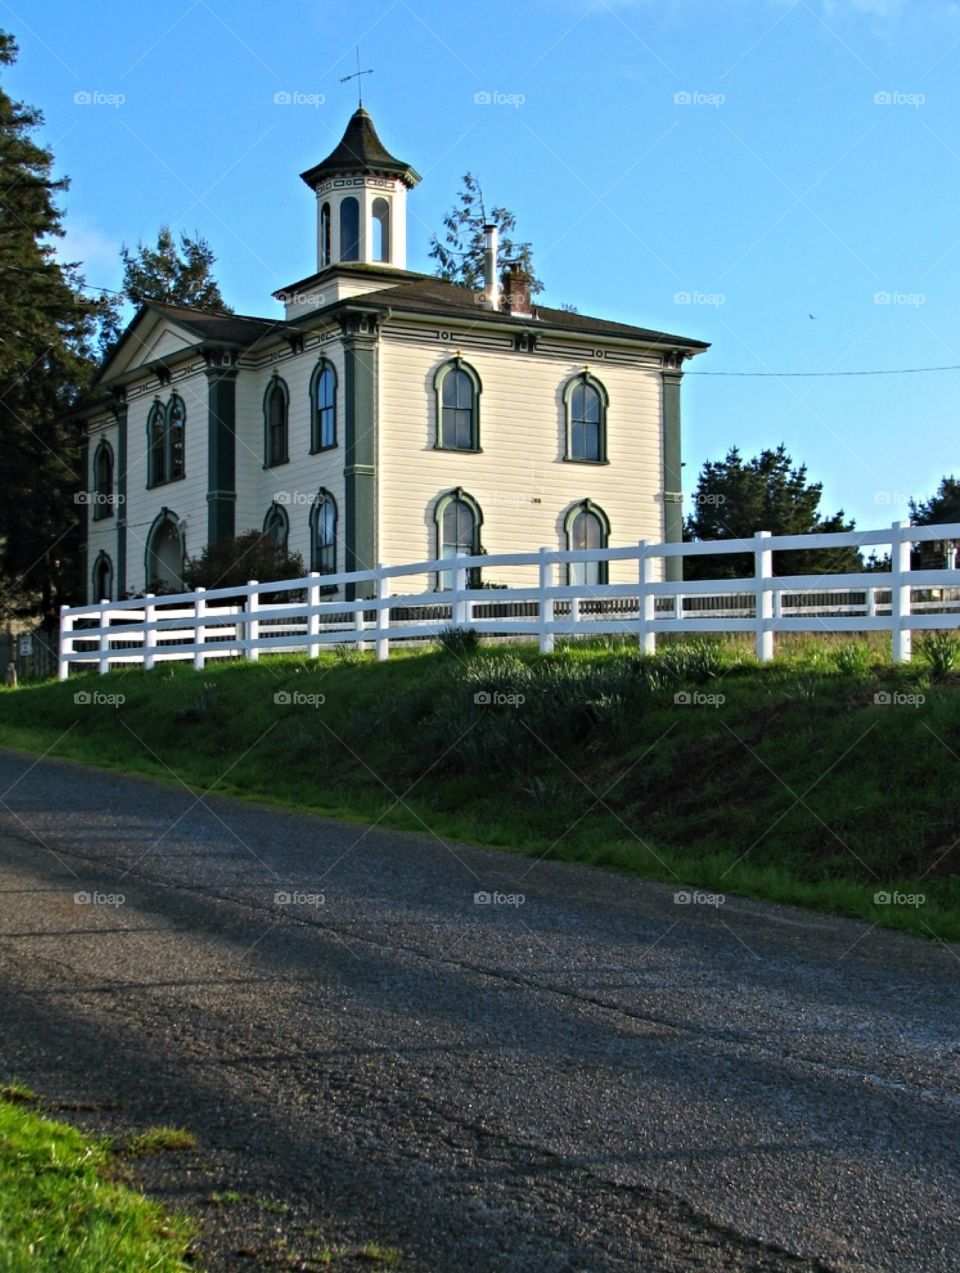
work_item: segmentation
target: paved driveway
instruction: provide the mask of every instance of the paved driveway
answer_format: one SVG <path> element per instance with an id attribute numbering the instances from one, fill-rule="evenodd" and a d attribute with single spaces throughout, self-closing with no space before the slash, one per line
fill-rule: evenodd
<path id="1" fill-rule="evenodd" d="M 0 754 L 0 1075 L 15 1074 L 51 1095 L 118 1103 L 114 1119 L 185 1124 L 199 1134 L 202 1151 L 190 1168 L 157 1180 L 172 1201 L 192 1202 L 208 1180 L 289 1201 L 279 1242 L 305 1243 L 317 1231 L 349 1244 L 374 1239 L 400 1247 L 406 1270 L 525 1270 L 960 1269 L 960 950 L 872 930 L 867 925 L 730 899 L 723 905 L 675 904 L 672 889 L 587 869 L 303 816 L 4 752 Z M 211 1245 L 211 1267 L 267 1267 L 265 1246 L 228 1250 L 231 1233 Z"/>

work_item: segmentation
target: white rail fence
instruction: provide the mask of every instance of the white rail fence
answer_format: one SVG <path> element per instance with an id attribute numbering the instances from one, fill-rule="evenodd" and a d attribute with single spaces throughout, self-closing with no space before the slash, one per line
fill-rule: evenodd
<path id="1" fill-rule="evenodd" d="M 654 653 L 658 635 L 669 633 L 751 633 L 761 662 L 773 658 L 775 633 L 802 632 L 834 633 L 884 631 L 890 634 L 894 661 L 909 661 L 913 631 L 960 629 L 960 569 L 910 570 L 912 545 L 922 542 L 960 540 L 960 524 L 919 528 L 900 521 L 885 530 L 778 537 L 759 531 L 752 540 L 673 544 L 642 542 L 634 546 L 583 551 L 540 551 L 437 560 L 272 582 L 251 581 L 246 585 L 62 608 L 57 676 L 66 680 L 71 666 L 95 664 L 102 675 L 119 665 L 139 664 L 148 670 L 161 661 L 190 660 L 201 670 L 209 659 L 258 659 L 261 653 L 303 652 L 315 658 L 324 646 L 353 645 L 387 659 L 392 644 L 429 641 L 448 628 L 473 628 L 485 637 L 536 638 L 542 651 L 552 651 L 557 638 L 615 634 L 635 637 L 642 651 Z M 891 569 L 881 572 L 773 577 L 773 551 L 890 547 Z M 676 582 L 660 578 L 656 563 L 675 558 L 752 553 L 754 570 L 750 578 Z M 636 581 L 600 585 L 568 581 L 594 562 L 631 563 Z M 477 571 L 501 585 L 503 571 L 537 566 L 537 584 L 472 588 L 470 574 Z M 449 590 L 402 591 L 405 575 L 451 580 Z M 349 588 L 373 595 L 350 601 L 329 594 Z"/>

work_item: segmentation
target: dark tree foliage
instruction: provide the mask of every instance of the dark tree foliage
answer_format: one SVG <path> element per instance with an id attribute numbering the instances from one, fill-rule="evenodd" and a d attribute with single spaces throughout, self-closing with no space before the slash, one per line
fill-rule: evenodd
<path id="1" fill-rule="evenodd" d="M 165 225 L 160 228 L 156 248 L 139 241 L 135 254 L 124 245 L 121 250 L 124 267 L 124 291 L 131 302 L 137 306 L 150 300 L 226 313 L 232 312 L 224 301 L 212 272 L 216 258 L 208 242 L 198 235 L 194 237 L 182 232 L 178 245 L 169 227 Z"/>
<path id="2" fill-rule="evenodd" d="M 942 478 L 936 493 L 928 500 L 919 502 L 911 499 L 909 504 L 911 520 L 915 525 L 926 526 L 942 523 L 960 523 L 960 481 L 951 475 Z M 927 541 L 918 545 L 913 564 L 918 568 L 938 568 L 945 565 L 953 568 L 956 560 L 957 541 Z"/>
<path id="3" fill-rule="evenodd" d="M 184 585 L 189 591 L 201 586 L 208 589 L 241 586 L 254 579 L 263 582 L 304 577 L 306 573 L 302 555 L 288 553 L 277 541 L 272 533 L 250 530 L 236 537 L 209 544 L 198 558 L 187 560 L 183 573 Z"/>
<path id="4" fill-rule="evenodd" d="M 104 301 L 84 298 L 84 281 L 76 265 L 59 263 L 54 244 L 63 234 L 62 213 L 56 202 L 69 183 L 53 176 L 53 154 L 33 139 L 43 115 L 0 90 L 0 428 L 4 441 L 4 487 L 0 510 L 0 616 L 38 616 L 46 627 L 55 624 L 59 606 L 78 595 L 82 504 L 77 498 L 82 488 L 80 427 L 69 418 L 93 378 L 98 340 L 110 326 L 112 307 Z M 16 61 L 17 45 L 11 35 L 0 31 L 0 67 Z"/>
<path id="5" fill-rule="evenodd" d="M 845 521 L 842 510 L 830 517 L 820 516 L 821 483 L 808 483 L 806 465 L 795 467 L 783 444 L 773 450 L 765 449 L 757 456 L 745 462 L 736 446 L 722 460 L 705 462 L 693 497 L 694 511 L 685 524 L 686 540 L 729 540 L 752 541 L 757 530 L 768 530 L 776 536 L 851 531 L 855 523 Z M 861 555 L 855 547 L 832 550 L 809 550 L 774 553 L 773 567 L 775 575 L 836 573 L 861 570 Z M 685 560 L 685 578 L 697 579 L 749 577 L 754 572 L 753 552 L 692 558 Z"/>
<path id="6" fill-rule="evenodd" d="M 486 223 L 496 224 L 499 231 L 499 254 L 501 263 L 511 262 L 519 265 L 531 277 L 531 293 L 536 294 L 543 290 L 543 284 L 534 274 L 532 245 L 527 242 L 516 242 L 511 236 L 516 227 L 516 216 L 504 207 L 494 207 L 487 215 L 481 187 L 477 179 L 469 172 L 464 175 L 462 188 L 457 197 L 457 202 L 443 218 L 444 238 L 432 235 L 430 255 L 436 262 L 436 276 L 478 292 L 484 287 L 484 259 L 483 228 Z"/>

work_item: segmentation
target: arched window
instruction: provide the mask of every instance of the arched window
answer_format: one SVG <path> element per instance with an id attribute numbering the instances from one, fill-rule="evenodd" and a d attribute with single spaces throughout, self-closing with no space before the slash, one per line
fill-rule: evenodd
<path id="1" fill-rule="evenodd" d="M 325 202 L 322 206 L 320 214 L 320 268 L 322 269 L 330 265 L 332 256 L 331 239 L 331 210 L 329 202 Z"/>
<path id="2" fill-rule="evenodd" d="M 568 381 L 563 396 L 566 414 L 566 460 L 571 461 L 601 463 L 606 462 L 606 417 L 608 398 L 604 386 L 586 371 Z"/>
<path id="3" fill-rule="evenodd" d="M 335 501 L 328 491 L 321 489 L 311 511 L 311 555 L 312 569 L 322 574 L 335 574 L 337 566 L 337 507 Z"/>
<path id="4" fill-rule="evenodd" d="M 610 526 L 609 520 L 603 510 L 589 500 L 585 500 L 569 509 L 564 524 L 567 542 L 566 546 L 569 551 L 586 551 L 606 548 L 609 542 Z M 608 563 L 604 561 L 589 561 L 569 562 L 567 570 L 567 581 L 569 585 L 584 585 L 588 587 L 606 584 L 608 580 Z"/>
<path id="5" fill-rule="evenodd" d="M 483 521 L 480 505 L 460 487 L 438 499 L 435 511 L 437 534 L 437 557 L 444 560 L 462 556 L 475 556 L 481 553 L 480 531 Z M 442 591 L 453 588 L 453 571 L 442 571 L 438 577 L 438 586 Z M 471 572 L 471 586 L 480 586 L 479 569 Z"/>
<path id="6" fill-rule="evenodd" d="M 286 556 L 288 550 L 289 522 L 286 510 L 274 501 L 268 511 L 263 524 L 263 535 L 271 535 L 278 550 Z"/>
<path id="7" fill-rule="evenodd" d="M 98 602 L 104 600 L 113 600 L 113 567 L 110 557 L 102 551 L 98 555 L 94 565 L 92 581 L 93 591 L 92 602 Z"/>
<path id="8" fill-rule="evenodd" d="M 276 374 L 269 383 L 264 398 L 265 458 L 265 467 L 270 467 L 288 461 L 288 392 L 285 384 Z"/>
<path id="9" fill-rule="evenodd" d="M 166 456 L 166 420 L 164 407 L 160 401 L 156 399 L 148 417 L 148 485 L 153 486 L 164 483 L 167 479 Z"/>
<path id="10" fill-rule="evenodd" d="M 372 260 L 379 262 L 388 262 L 390 258 L 390 204 L 385 198 L 379 197 L 372 202 L 372 219 L 373 245 Z"/>
<path id="11" fill-rule="evenodd" d="M 147 590 L 157 593 L 176 592 L 182 588 L 182 575 L 185 550 L 179 520 L 170 509 L 164 508 L 154 521 L 148 533 L 145 556 L 145 582 Z"/>
<path id="12" fill-rule="evenodd" d="M 110 445 L 101 439 L 95 454 L 93 468 L 93 520 L 100 520 L 112 517 L 114 510 L 113 475 L 113 454 Z"/>
<path id="13" fill-rule="evenodd" d="M 186 410 L 183 401 L 178 395 L 174 394 L 169 401 L 166 411 L 168 470 L 168 480 L 174 480 L 184 476 L 184 453 Z"/>
<path id="14" fill-rule="evenodd" d="M 479 451 L 479 402 L 482 386 L 476 371 L 458 357 L 441 365 L 435 376 L 434 384 L 437 402 L 437 435 L 435 444 L 436 448 Z"/>
<path id="15" fill-rule="evenodd" d="M 340 243 L 339 260 L 346 262 L 360 260 L 360 228 L 359 205 L 357 198 L 353 196 L 348 196 L 342 199 L 340 206 Z"/>
<path id="16" fill-rule="evenodd" d="M 185 438 L 186 410 L 184 402 L 177 394 L 173 394 L 165 407 L 157 398 L 150 412 L 147 425 L 148 443 L 148 486 L 152 487 L 183 478 L 185 471 Z"/>
<path id="17" fill-rule="evenodd" d="M 336 401 L 337 381 L 335 369 L 326 359 L 322 359 L 314 373 L 311 390 L 312 428 L 312 451 L 325 450 L 336 446 Z"/>

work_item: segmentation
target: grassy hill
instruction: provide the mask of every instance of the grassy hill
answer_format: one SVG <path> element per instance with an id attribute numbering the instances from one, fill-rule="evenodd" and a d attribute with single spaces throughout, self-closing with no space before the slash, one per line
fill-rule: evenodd
<path id="1" fill-rule="evenodd" d="M 0 743 L 172 780 L 172 773 L 194 786 L 387 825 L 623 870 L 677 884 L 813 906 L 944 940 L 960 940 L 960 678 L 952 670 L 957 647 L 938 637 L 910 667 L 894 668 L 867 643 L 797 639 L 774 663 L 760 667 L 735 641 L 673 643 L 652 659 L 617 641 L 577 646 L 544 658 L 528 646 L 471 649 L 469 641 L 376 664 L 371 657 L 336 651 L 313 662 L 296 656 L 210 666 L 200 674 L 177 664 L 0 691 Z"/>

